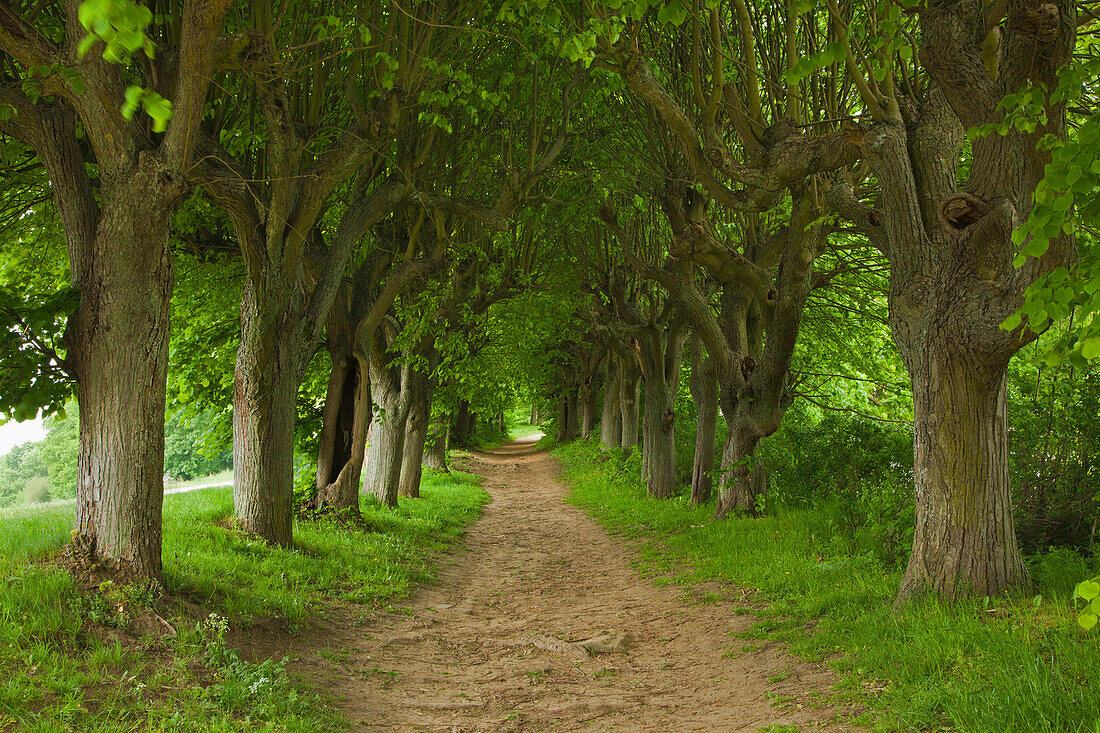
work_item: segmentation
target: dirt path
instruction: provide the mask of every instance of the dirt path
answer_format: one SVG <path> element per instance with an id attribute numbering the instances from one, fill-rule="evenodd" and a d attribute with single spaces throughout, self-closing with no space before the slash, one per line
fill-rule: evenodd
<path id="1" fill-rule="evenodd" d="M 852 730 L 817 702 L 833 681 L 825 668 L 801 662 L 768 645 L 744 652 L 745 642 L 728 636 L 751 625 L 751 617 L 732 615 L 730 600 L 702 604 L 682 585 L 655 586 L 630 568 L 630 553 L 580 509 L 562 502 L 568 490 L 557 478 L 558 464 L 529 441 L 512 442 L 489 454 L 478 454 L 460 468 L 483 475 L 493 501 L 470 531 L 464 548 L 451 556 L 436 585 L 422 589 L 395 613 L 378 614 L 363 624 L 327 629 L 322 648 L 300 656 L 297 669 L 333 695 L 359 731 L 566 731 L 570 730 L 755 731 L 767 726 L 798 725 L 787 730 Z M 591 654 L 570 642 L 589 639 L 609 628 L 634 637 L 627 652 Z"/>

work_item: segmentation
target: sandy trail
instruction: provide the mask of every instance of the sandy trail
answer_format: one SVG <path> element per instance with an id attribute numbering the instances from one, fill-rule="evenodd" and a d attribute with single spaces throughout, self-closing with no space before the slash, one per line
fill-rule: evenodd
<path id="1" fill-rule="evenodd" d="M 358 731 L 566 731 L 571 730 L 756 731 L 766 726 L 798 725 L 797 730 L 853 730 L 832 709 L 819 702 L 834 680 L 826 668 L 797 660 L 771 644 L 743 652 L 746 642 L 728 635 L 748 627 L 753 618 L 732 613 L 736 590 L 718 602 L 700 603 L 705 594 L 678 584 L 657 587 L 630 568 L 631 553 L 581 510 L 563 502 L 568 490 L 558 478 L 558 463 L 527 440 L 459 462 L 459 468 L 483 475 L 492 500 L 460 549 L 445 562 L 436 585 L 423 588 L 394 613 L 380 613 L 359 624 L 336 625 L 309 639 L 311 650 L 297 649 L 296 671 L 332 695 Z M 591 655 L 568 642 L 589 639 L 608 628 L 634 636 L 628 651 Z"/>

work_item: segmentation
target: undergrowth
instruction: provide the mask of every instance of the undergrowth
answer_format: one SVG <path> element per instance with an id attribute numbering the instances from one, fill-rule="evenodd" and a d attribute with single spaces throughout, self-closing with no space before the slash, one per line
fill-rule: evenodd
<path id="1" fill-rule="evenodd" d="M 323 731 L 341 729 L 344 723 L 310 691 L 297 687 L 286 673 L 285 660 L 246 661 L 227 644 L 227 633 L 259 619 L 275 619 L 295 630 L 341 601 L 376 607 L 407 594 L 415 584 L 431 579 L 437 555 L 455 541 L 478 515 L 487 498 L 473 475 L 425 473 L 421 500 L 401 500 L 398 510 L 385 510 L 363 497 L 363 525 L 349 530 L 337 517 L 296 521 L 294 549 L 269 547 L 229 528 L 232 505 L 231 489 L 215 488 L 166 497 L 164 515 L 164 586 L 102 586 L 92 591 L 81 590 L 70 575 L 47 561 L 69 540 L 73 514 L 61 508 L 0 517 L 0 730 L 57 731 L 179 730 L 184 731 Z"/>
<path id="2" fill-rule="evenodd" d="M 566 466 L 574 502 L 584 507 L 611 531 L 637 542 L 640 570 L 666 583 L 670 575 L 683 582 L 718 580 L 758 589 L 751 605 L 759 620 L 745 636 L 785 641 L 795 653 L 816 660 L 827 660 L 840 676 L 836 695 L 868 705 L 860 721 L 877 731 L 1055 732 L 1094 733 L 1100 727 L 1100 636 L 1079 630 L 1070 599 L 1076 581 L 1097 573 L 1087 560 L 1064 549 L 1028 558 L 1035 592 L 1027 598 L 995 598 L 950 606 L 927 600 L 892 609 L 902 569 L 869 552 L 851 552 L 863 544 L 848 536 L 833 507 L 772 507 L 765 517 L 712 520 L 713 506 L 692 507 L 685 497 L 659 501 L 648 497 L 633 471 L 625 476 L 618 460 L 607 460 L 592 443 L 580 441 L 555 450 Z"/>

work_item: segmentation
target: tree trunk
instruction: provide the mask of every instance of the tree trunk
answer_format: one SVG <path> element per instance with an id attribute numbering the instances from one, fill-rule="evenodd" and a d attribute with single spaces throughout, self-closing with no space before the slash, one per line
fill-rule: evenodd
<path id="1" fill-rule="evenodd" d="M 581 405 L 580 428 L 580 434 L 582 438 L 586 438 L 590 437 L 594 429 L 595 423 L 598 393 L 597 389 L 593 387 L 594 388 L 586 389 L 580 400 Z"/>
<path id="2" fill-rule="evenodd" d="M 127 180 L 102 189 L 102 212 L 95 236 L 81 262 L 73 262 L 74 284 L 80 288 L 80 305 L 70 322 L 66 339 L 68 358 L 78 378 L 79 446 L 75 532 L 80 549 L 125 578 L 160 578 L 161 560 L 165 399 L 172 283 L 168 230 L 177 194 L 165 190 L 156 166 L 141 166 Z"/>
<path id="3" fill-rule="evenodd" d="M 643 425 L 643 453 L 642 470 L 648 493 L 655 498 L 665 498 L 671 495 L 676 489 L 674 425 L 674 405 L 680 378 L 683 335 L 681 327 L 676 324 L 660 328 L 652 327 L 639 340 L 640 363 L 645 386 Z"/>
<path id="4" fill-rule="evenodd" d="M 431 421 L 428 432 L 427 444 L 424 456 L 424 464 L 433 470 L 445 473 L 450 472 L 447 463 L 447 455 L 450 427 L 450 422 L 444 416 Z"/>
<path id="5" fill-rule="evenodd" d="M 1011 505 L 1005 369 L 992 369 L 984 373 L 975 367 L 972 354 L 933 344 L 916 362 L 912 376 L 914 397 L 916 523 L 912 554 L 899 591 L 899 601 L 928 591 L 947 598 L 995 596 L 1028 583 L 1028 575 L 1016 543 Z"/>
<path id="6" fill-rule="evenodd" d="M 721 517 L 733 511 L 740 511 L 750 514 L 757 514 L 767 490 L 767 474 L 762 458 L 757 453 L 761 435 L 751 424 L 748 418 L 737 419 L 724 447 L 720 470 L 722 489 L 719 494 L 715 515 Z"/>
<path id="7" fill-rule="evenodd" d="M 529 422 L 530 425 L 534 426 L 538 424 L 538 411 L 536 406 L 532 405 L 531 410 Z"/>
<path id="8" fill-rule="evenodd" d="M 371 364 L 372 392 L 378 409 L 371 428 L 372 440 L 367 457 L 368 469 L 367 488 L 383 505 L 391 508 L 397 506 L 402 465 L 406 422 L 409 404 L 407 399 L 402 397 L 402 390 L 386 376 L 377 376 L 375 365 Z"/>
<path id="9" fill-rule="evenodd" d="M 718 410 L 718 393 L 716 368 L 713 359 L 704 353 L 702 341 L 698 335 L 694 335 L 692 339 L 691 374 L 689 384 L 689 389 L 697 410 L 697 422 L 691 491 L 691 503 L 697 505 L 708 502 L 712 496 L 715 444 Z"/>
<path id="10" fill-rule="evenodd" d="M 609 353 L 607 360 L 607 370 L 601 416 L 600 438 L 601 450 L 609 450 L 616 447 L 620 447 L 622 440 L 622 427 L 620 405 L 620 370 L 613 355 Z"/>
<path id="11" fill-rule="evenodd" d="M 359 495 L 368 432 L 371 416 L 371 396 L 366 364 L 347 350 L 338 348 L 334 351 L 323 413 L 322 428 L 318 453 L 316 482 L 317 492 L 313 504 L 316 509 L 331 507 L 338 510 L 346 510 L 357 516 L 359 512 Z"/>
<path id="12" fill-rule="evenodd" d="M 428 432 L 432 392 L 431 383 L 427 376 L 410 369 L 409 378 L 404 388 L 410 390 L 409 401 L 409 410 L 406 422 L 401 473 L 399 484 L 399 495 L 419 499 L 426 439 Z"/>
<path id="13" fill-rule="evenodd" d="M 234 478 L 234 508 L 238 523 L 244 530 L 274 544 L 289 548 L 292 542 L 293 450 L 299 377 L 298 330 L 295 324 L 262 322 L 260 313 L 283 313 L 287 310 L 269 300 L 261 304 L 250 281 L 245 282 L 241 312 L 241 342 L 238 349 L 234 383 L 233 430 Z"/>
<path id="14" fill-rule="evenodd" d="M 450 444 L 456 447 L 464 448 L 469 446 L 471 442 L 475 425 L 476 415 L 470 410 L 470 404 L 467 400 L 459 399 L 454 417 L 454 422 L 450 430 Z"/>
<path id="15" fill-rule="evenodd" d="M 620 396 L 619 400 L 620 410 L 621 440 L 620 446 L 626 455 L 630 453 L 638 443 L 638 428 L 639 424 L 638 405 L 640 386 L 640 371 L 635 358 L 631 356 L 620 364 Z"/>
<path id="16" fill-rule="evenodd" d="M 651 391 L 647 389 L 644 406 L 643 427 L 643 472 L 648 493 L 655 498 L 665 498 L 671 495 L 676 488 L 675 465 L 674 416 L 673 405 L 664 390 L 655 390 Z"/>

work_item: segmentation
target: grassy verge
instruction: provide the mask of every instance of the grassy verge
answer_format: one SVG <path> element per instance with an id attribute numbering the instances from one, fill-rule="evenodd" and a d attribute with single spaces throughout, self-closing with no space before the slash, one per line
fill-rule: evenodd
<path id="1" fill-rule="evenodd" d="M 193 486 L 226 485 L 231 485 L 233 481 L 233 470 L 229 469 L 216 474 L 184 480 L 173 480 L 165 483 L 165 490 L 181 489 Z"/>
<path id="2" fill-rule="evenodd" d="M 525 423 L 522 423 L 511 426 L 510 430 L 510 439 L 513 440 L 538 435 L 542 435 L 542 431 L 539 425 L 532 425 Z"/>
<path id="3" fill-rule="evenodd" d="M 691 507 L 684 498 L 659 501 L 648 497 L 633 476 L 623 477 L 616 463 L 604 460 L 595 447 L 580 442 L 558 448 L 575 500 L 611 530 L 638 542 L 642 572 L 677 573 L 684 582 L 720 580 L 759 589 L 756 599 L 766 604 L 749 636 L 776 638 L 788 642 L 795 653 L 829 661 L 841 676 L 838 695 L 857 697 L 870 707 L 861 721 L 877 731 L 957 730 L 979 732 L 1100 731 L 1100 634 L 1085 634 L 1076 625 L 1069 601 L 1075 582 L 1096 573 L 1084 559 L 1064 552 L 1029 559 L 1036 595 L 1025 599 L 1000 598 L 948 607 L 932 601 L 911 604 L 893 613 L 891 607 L 901 574 L 898 568 L 885 567 L 870 555 L 849 555 L 842 549 L 851 544 L 840 534 L 834 514 L 825 509 L 779 509 L 764 518 L 711 521 L 712 507 Z"/>
<path id="4" fill-rule="evenodd" d="M 53 510 L 0 517 L 0 730 L 69 731 L 169 730 L 226 731 L 246 730 L 325 731 L 343 727 L 312 693 L 295 688 L 279 662 L 243 662 L 225 642 L 228 630 L 264 616 L 284 619 L 293 629 L 336 602 L 378 605 L 407 594 L 414 584 L 431 579 L 437 554 L 452 544 L 478 515 L 487 498 L 474 476 L 427 474 L 420 500 L 403 500 L 395 512 L 364 503 L 365 529 L 346 529 L 330 518 L 295 523 L 295 549 L 285 550 L 255 542 L 223 526 L 232 509 L 231 491 L 222 487 L 167 497 L 164 515 L 164 598 L 158 589 L 101 587 L 101 593 L 81 593 L 69 574 L 41 561 L 69 540 L 71 511 Z"/>

